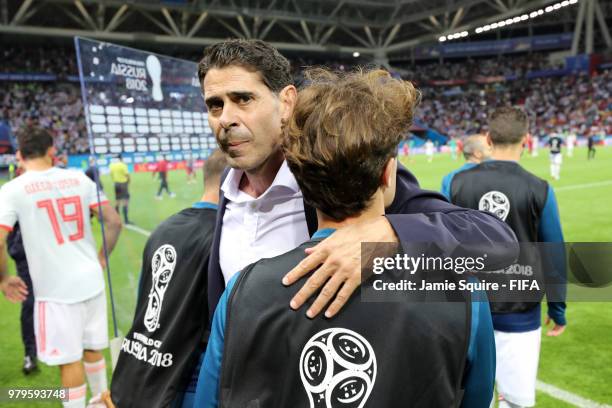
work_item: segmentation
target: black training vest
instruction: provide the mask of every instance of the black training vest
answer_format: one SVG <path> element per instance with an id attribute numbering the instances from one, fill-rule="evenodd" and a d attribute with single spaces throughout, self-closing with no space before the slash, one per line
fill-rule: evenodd
<path id="1" fill-rule="evenodd" d="M 304 249 L 316 245 L 313 240 L 281 256 L 261 260 L 242 271 L 229 298 L 224 343 L 224 355 L 220 378 L 220 408 L 357 407 L 387 408 L 400 407 L 458 407 L 463 396 L 462 386 L 470 332 L 471 303 L 468 296 L 461 302 L 418 303 L 414 302 L 362 302 L 358 293 L 353 295 L 340 313 L 332 319 L 320 317 L 311 320 L 305 317 L 306 307 L 294 312 L 288 307 L 289 301 L 304 283 L 305 279 L 285 288 L 281 283 L 282 276 L 305 257 Z"/>
<path id="2" fill-rule="evenodd" d="M 168 407 L 174 400 L 178 391 L 182 391 L 190 381 L 192 372 L 205 346 L 204 342 L 207 325 L 207 268 L 214 229 L 216 210 L 208 208 L 188 208 L 164 221 L 153 233 L 147 242 L 143 254 L 142 273 L 134 320 L 130 330 L 123 341 L 118 361 L 111 384 L 111 397 L 116 407 Z"/>
<path id="3" fill-rule="evenodd" d="M 548 183 L 522 168 L 517 162 L 492 160 L 482 163 L 472 168 L 458 173 L 453 177 L 450 190 L 452 203 L 463 207 L 482 210 L 493 213 L 508 224 L 516 234 L 518 242 L 538 242 L 538 230 L 542 212 L 546 202 L 548 191 Z M 495 313 L 510 313 L 527 311 L 536 306 L 539 302 L 504 302 L 494 301 L 499 293 L 488 293 L 491 304 L 491 310 Z M 532 265 L 539 257 L 536 247 L 522 246 L 518 263 Z M 537 265 L 538 280 L 542 281 L 542 266 Z M 542 290 L 539 301 L 543 295 Z M 491 276 L 489 280 L 495 280 Z"/>

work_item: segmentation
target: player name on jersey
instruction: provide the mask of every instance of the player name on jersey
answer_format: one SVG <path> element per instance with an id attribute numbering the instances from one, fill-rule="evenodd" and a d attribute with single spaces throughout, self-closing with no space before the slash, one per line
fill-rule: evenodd
<path id="1" fill-rule="evenodd" d="M 60 190 L 77 187 L 81 184 L 77 178 L 68 178 L 54 181 L 36 181 L 29 183 L 24 186 L 25 191 L 29 194 L 33 194 L 39 192 L 49 191 L 56 190 Z"/>

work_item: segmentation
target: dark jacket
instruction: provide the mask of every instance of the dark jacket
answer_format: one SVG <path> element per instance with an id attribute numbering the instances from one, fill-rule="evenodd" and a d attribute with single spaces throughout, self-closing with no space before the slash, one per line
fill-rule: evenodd
<path id="1" fill-rule="evenodd" d="M 414 175 L 403 166 L 398 165 L 396 194 L 393 202 L 386 210 L 388 220 L 401 242 L 435 242 L 438 247 L 452 253 L 459 244 L 477 244 L 474 256 L 480 256 L 484 253 L 488 253 L 487 268 L 497 269 L 511 264 L 516 259 L 518 252 L 515 234 L 503 221 L 488 213 L 459 207 L 449 203 L 440 193 L 421 189 Z M 219 251 L 221 228 L 227 200 L 220 190 L 220 199 L 208 270 L 208 302 L 209 322 L 211 322 L 217 304 L 225 288 L 225 283 L 219 261 Z M 311 236 L 316 230 L 316 211 L 305 203 L 305 214 Z"/>

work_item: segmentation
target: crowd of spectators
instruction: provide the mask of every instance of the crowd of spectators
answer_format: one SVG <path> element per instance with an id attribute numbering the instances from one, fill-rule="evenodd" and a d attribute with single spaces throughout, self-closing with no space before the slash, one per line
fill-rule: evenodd
<path id="1" fill-rule="evenodd" d="M 511 77 L 522 78 L 529 72 L 547 69 L 557 69 L 563 66 L 563 62 L 551 62 L 546 53 L 535 53 L 523 55 L 501 56 L 490 58 L 466 59 L 456 63 L 449 59 L 444 63 L 437 62 L 414 65 L 402 67 L 402 77 L 412 81 L 422 86 L 433 81 L 466 80 L 471 80 L 478 77 Z"/>
<path id="2" fill-rule="evenodd" d="M 69 75 L 78 75 L 75 52 L 73 48 L 65 47 L 34 47 L 12 46 L 3 44 L 0 47 L 0 52 L 2 64 L 0 64 L 0 73 L 19 73 L 42 74 L 54 74 L 61 78 L 65 78 Z"/>
<path id="3" fill-rule="evenodd" d="M 27 124 L 36 124 L 50 130 L 55 138 L 55 145 L 60 153 L 74 154 L 90 152 L 80 92 L 80 88 L 75 83 L 47 82 L 0 82 L 0 118 L 7 121 L 14 132 Z"/>
<path id="4" fill-rule="evenodd" d="M 584 74 L 542 78 L 526 79 L 524 74 L 535 70 L 559 68 L 549 62 L 545 54 L 530 55 L 461 61 L 410 66 L 401 69 L 401 76 L 415 82 L 423 95 L 416 117 L 422 126 L 430 127 L 444 135 L 459 136 L 484 130 L 488 113 L 500 105 L 522 105 L 532 117 L 532 133 L 537 134 L 561 133 L 565 130 L 575 130 L 578 135 L 587 135 L 594 131 L 612 133 L 612 71 L 604 70 L 592 76 Z M 51 130 L 56 138 L 56 145 L 61 152 L 72 154 L 88 152 L 88 143 L 79 85 L 65 80 L 70 75 L 75 75 L 77 70 L 73 51 L 68 48 L 58 48 L 54 51 L 35 48 L 4 47 L 1 52 L 6 64 L 2 64 L 0 71 L 11 73 L 45 73 L 58 75 L 58 82 L 16 82 L 0 81 L 0 119 L 5 118 L 14 131 L 29 122 L 35 122 Z M 303 80 L 303 66 L 324 65 L 337 70 L 351 70 L 349 62 L 328 62 L 322 65 L 318 60 L 293 60 L 294 74 L 298 84 Z M 475 76 L 496 77 L 513 77 L 517 79 L 481 84 L 471 81 Z M 460 84 L 432 85 L 432 81 L 445 80 L 468 80 Z M 191 58 L 196 62 L 200 55 L 193 54 Z"/>
<path id="5" fill-rule="evenodd" d="M 605 132 L 612 135 L 612 71 L 605 70 L 593 76 L 581 75 L 517 80 L 486 85 L 471 84 L 455 88 L 427 86 L 420 88 L 423 94 L 417 117 L 425 124 L 446 135 L 459 136 L 486 130 L 486 120 L 488 113 L 502 105 L 521 105 L 531 116 L 532 133 L 542 135 L 567 131 L 575 131 L 579 135 L 587 135 L 593 132 Z"/>

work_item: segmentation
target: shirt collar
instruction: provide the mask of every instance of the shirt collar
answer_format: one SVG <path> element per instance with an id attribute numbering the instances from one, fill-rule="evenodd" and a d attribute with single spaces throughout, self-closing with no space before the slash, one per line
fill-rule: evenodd
<path id="1" fill-rule="evenodd" d="M 294 193 L 300 192 L 300 190 L 296 180 L 289 168 L 286 161 L 283 161 L 271 185 L 259 198 L 264 197 L 269 191 L 284 187 L 289 189 Z M 225 197 L 229 200 L 235 202 L 244 201 L 239 198 L 241 192 L 239 189 L 240 181 L 245 171 L 232 168 L 228 173 L 221 187 Z"/>
<path id="2" fill-rule="evenodd" d="M 317 230 L 313 235 L 311 239 L 313 240 L 320 239 L 324 239 L 328 237 L 336 231 L 336 229 L 332 228 L 325 228 L 323 229 Z"/>

